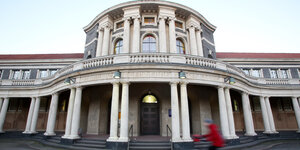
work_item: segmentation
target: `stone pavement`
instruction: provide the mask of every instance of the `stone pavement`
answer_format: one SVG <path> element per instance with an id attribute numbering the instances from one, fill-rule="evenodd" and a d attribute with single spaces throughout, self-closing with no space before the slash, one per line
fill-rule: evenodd
<path id="1" fill-rule="evenodd" d="M 243 148 L 233 148 L 230 150 L 300 150 L 300 140 L 271 140 L 273 141 L 269 141 L 261 143 L 256 145 L 250 146 Z"/>
<path id="2" fill-rule="evenodd" d="M 0 139 L 0 150 L 66 150 L 68 149 L 58 148 L 52 147 L 44 145 L 38 142 L 30 140 L 18 139 Z"/>

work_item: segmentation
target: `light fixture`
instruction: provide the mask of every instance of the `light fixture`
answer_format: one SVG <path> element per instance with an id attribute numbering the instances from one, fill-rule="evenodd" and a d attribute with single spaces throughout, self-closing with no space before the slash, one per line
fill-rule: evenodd
<path id="1" fill-rule="evenodd" d="M 121 72 L 119 71 L 115 71 L 113 75 L 113 78 L 117 79 L 121 78 Z"/>
<path id="2" fill-rule="evenodd" d="M 179 74 L 179 78 L 181 79 L 185 79 L 186 77 L 186 73 L 182 71 L 180 71 Z"/>
<path id="3" fill-rule="evenodd" d="M 227 77 L 223 79 L 225 80 L 224 81 L 225 83 L 229 81 L 229 84 L 235 84 L 236 83 L 234 78 L 232 77 Z"/>
<path id="4" fill-rule="evenodd" d="M 76 79 L 74 78 L 69 77 L 65 79 L 64 82 L 64 83 L 73 84 L 75 83 Z"/>

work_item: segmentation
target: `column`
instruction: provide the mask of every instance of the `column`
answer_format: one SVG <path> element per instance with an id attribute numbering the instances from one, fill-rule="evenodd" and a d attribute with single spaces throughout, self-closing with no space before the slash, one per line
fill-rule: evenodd
<path id="1" fill-rule="evenodd" d="M 260 102 L 262 114 L 264 125 L 265 129 L 264 133 L 271 133 L 270 125 L 269 122 L 267 110 L 264 97 L 262 96 L 260 96 Z"/>
<path id="2" fill-rule="evenodd" d="M 226 106 L 228 119 L 229 131 L 230 138 L 238 138 L 238 137 L 235 132 L 235 127 L 233 114 L 232 110 L 232 106 L 230 94 L 230 89 L 228 88 L 226 88 L 224 89 L 225 95 Z"/>
<path id="3" fill-rule="evenodd" d="M 132 53 L 139 53 L 140 51 L 140 23 L 139 18 L 140 20 L 139 16 L 138 16 L 134 18 L 133 29 L 133 36 L 132 41 L 133 39 L 132 44 Z"/>
<path id="4" fill-rule="evenodd" d="M 247 93 L 243 92 L 242 93 L 242 101 L 243 109 L 244 119 L 246 131 L 245 135 L 248 136 L 253 136 L 257 135 L 254 130 L 254 127 L 252 115 L 251 108 L 249 100 L 249 95 Z"/>
<path id="5" fill-rule="evenodd" d="M 56 135 L 54 131 L 55 127 L 56 118 L 58 103 L 58 97 L 59 97 L 58 93 L 54 93 L 56 94 L 52 94 L 51 104 L 50 105 L 50 110 L 48 115 L 48 119 L 46 131 L 44 134 L 44 135 L 48 136 L 52 136 Z"/>
<path id="6" fill-rule="evenodd" d="M 111 107 L 111 117 L 110 122 L 111 120 L 110 127 L 110 136 L 108 140 L 106 141 L 114 141 L 118 140 L 118 135 L 117 137 L 118 129 L 118 111 L 119 105 L 118 107 L 119 103 L 119 83 L 117 82 L 113 82 L 112 98 Z"/>
<path id="7" fill-rule="evenodd" d="M 26 125 L 25 131 L 22 133 L 30 133 L 31 124 L 32 122 L 32 118 L 34 110 L 35 102 L 36 98 L 34 97 L 32 97 L 31 100 L 31 102 L 28 114 Z"/>
<path id="8" fill-rule="evenodd" d="M 34 108 L 32 119 L 30 130 L 30 133 L 37 133 L 36 131 L 36 127 L 38 118 L 40 103 L 40 97 L 36 97 Z"/>
<path id="9" fill-rule="evenodd" d="M 159 52 L 164 53 L 168 52 L 167 51 L 166 44 L 167 43 L 166 40 L 166 32 L 165 28 L 166 30 L 165 23 L 165 18 L 161 17 L 159 17 L 159 45 L 160 47 Z"/>
<path id="10" fill-rule="evenodd" d="M 292 97 L 292 101 L 295 114 L 296 120 L 297 120 L 298 130 L 297 132 L 300 132 L 300 110 L 298 102 L 296 97 Z"/>
<path id="11" fill-rule="evenodd" d="M 190 136 L 190 129 L 189 112 L 188 100 L 187 91 L 187 83 L 185 82 L 181 82 L 180 85 L 181 104 L 181 113 L 182 129 L 182 140 L 185 141 L 191 142 L 192 140 Z"/>
<path id="12" fill-rule="evenodd" d="M 270 124 L 270 128 L 272 132 L 273 133 L 277 133 L 275 126 L 272 112 L 269 100 L 269 97 L 265 97 L 265 102 L 268 116 L 269 124 Z"/>
<path id="13" fill-rule="evenodd" d="M 68 105 L 67 117 L 66 121 L 65 134 L 62 138 L 67 138 L 69 137 L 71 133 L 71 129 L 72 119 L 73 113 L 74 103 L 76 90 L 75 88 L 71 88 L 70 91 L 70 95 Z"/>
<path id="14" fill-rule="evenodd" d="M 176 42 L 175 27 L 175 18 L 170 18 L 169 21 L 169 41 L 170 47 L 169 45 L 170 49 L 170 53 L 177 53 L 176 46 Z"/>
<path id="15" fill-rule="evenodd" d="M 3 102 L 0 114 L 0 133 L 4 133 L 3 128 L 5 121 L 7 111 L 9 102 L 9 98 L 7 96 L 5 99 L 4 97 L 4 102 Z"/>
<path id="16" fill-rule="evenodd" d="M 122 85 L 122 92 L 121 109 L 121 121 L 120 136 L 119 141 L 126 142 L 128 142 L 128 117 L 129 101 L 129 83 L 127 82 L 123 82 Z"/>
<path id="17" fill-rule="evenodd" d="M 0 98 L 0 113 L 1 111 L 3 100 L 3 98 Z"/>
<path id="18" fill-rule="evenodd" d="M 192 26 L 188 28 L 189 30 L 190 42 L 191 48 L 190 46 L 191 50 L 191 55 L 197 55 L 197 45 L 196 41 L 197 43 L 196 39 L 195 28 L 196 27 Z"/>
<path id="19" fill-rule="evenodd" d="M 229 131 L 228 120 L 226 106 L 225 100 L 224 89 L 223 87 L 218 87 L 218 93 L 219 107 L 220 121 L 222 134 L 225 139 L 226 139 L 230 138 Z"/>
<path id="20" fill-rule="evenodd" d="M 202 41 L 201 33 L 201 29 L 197 30 L 196 33 L 197 43 L 198 55 L 203 57 L 204 56 L 203 52 Z"/>
<path id="21" fill-rule="evenodd" d="M 104 33 L 103 40 L 102 45 L 103 43 L 102 48 L 102 56 L 105 56 L 109 54 L 108 51 L 109 53 L 109 44 L 110 38 L 109 40 L 110 36 L 110 29 L 107 25 L 105 28 L 104 26 Z"/>
<path id="22" fill-rule="evenodd" d="M 124 30 L 123 34 L 124 32 L 123 37 L 123 52 L 120 53 L 129 53 L 130 44 L 129 40 L 130 42 L 130 24 L 129 19 L 131 18 L 124 18 Z"/>
<path id="23" fill-rule="evenodd" d="M 76 91 L 74 105 L 72 118 L 71 133 L 70 137 L 68 138 L 72 139 L 76 139 L 80 138 L 78 134 L 78 132 L 80 124 L 80 119 L 81 107 L 82 91 L 82 87 L 76 87 Z"/>
<path id="24" fill-rule="evenodd" d="M 102 56 L 101 55 L 102 46 L 103 38 L 103 31 L 101 27 L 99 27 L 98 32 L 97 47 L 96 53 L 96 57 Z"/>
<path id="25" fill-rule="evenodd" d="M 172 124 L 172 142 L 179 142 L 181 141 L 180 134 L 180 130 L 179 113 L 178 97 L 177 84 L 179 82 L 172 82 L 170 83 L 171 89 L 171 108 Z"/>

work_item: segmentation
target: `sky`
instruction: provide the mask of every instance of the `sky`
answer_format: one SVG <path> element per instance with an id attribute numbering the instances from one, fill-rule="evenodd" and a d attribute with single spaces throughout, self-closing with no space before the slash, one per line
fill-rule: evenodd
<path id="1" fill-rule="evenodd" d="M 126 1 L 122 0 L 53 0 L 0 0 L 0 54 L 36 54 L 59 53 L 84 53 L 85 33 L 82 28 L 85 26 L 100 13 L 106 9 L 113 6 Z M 211 23 L 218 27 L 214 33 L 216 52 L 252 52 L 275 53 L 300 53 L 300 0 L 169 0 L 171 1 L 188 6 L 199 12 Z"/>

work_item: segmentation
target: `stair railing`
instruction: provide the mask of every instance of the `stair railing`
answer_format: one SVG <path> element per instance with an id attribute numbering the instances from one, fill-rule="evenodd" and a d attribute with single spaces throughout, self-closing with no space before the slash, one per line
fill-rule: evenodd
<path id="1" fill-rule="evenodd" d="M 128 141 L 128 145 L 127 150 L 129 150 L 130 142 L 130 141 L 133 136 L 133 125 L 131 125 L 129 129 L 129 130 L 128 134 L 129 138 Z M 130 135 L 131 133 L 131 136 L 129 136 Z"/>
<path id="2" fill-rule="evenodd" d="M 172 135 L 172 131 L 168 125 L 169 124 L 166 125 L 167 131 L 167 137 L 169 137 L 169 131 L 171 135 L 170 136 Z"/>

